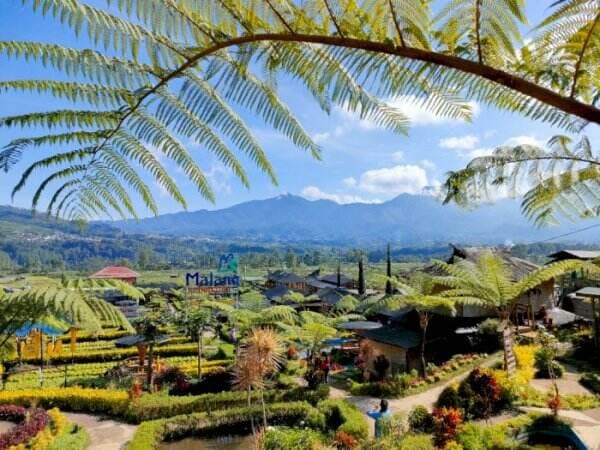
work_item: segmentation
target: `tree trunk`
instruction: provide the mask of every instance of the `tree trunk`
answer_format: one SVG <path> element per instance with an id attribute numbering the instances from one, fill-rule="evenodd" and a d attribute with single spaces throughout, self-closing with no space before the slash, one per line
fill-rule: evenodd
<path id="1" fill-rule="evenodd" d="M 596 349 L 600 348 L 600 331 L 598 323 L 598 319 L 596 309 L 596 300 L 597 299 L 593 298 L 591 303 L 592 307 L 593 330 L 594 335 L 593 340 L 594 338 L 594 345 Z"/>
<path id="2" fill-rule="evenodd" d="M 426 348 L 426 340 L 427 330 L 429 319 L 429 314 L 420 314 L 420 325 L 422 333 L 421 339 L 420 350 L 420 356 L 421 374 L 422 378 L 426 376 L 426 360 L 425 356 Z"/>
<path id="3" fill-rule="evenodd" d="M 251 430 L 253 435 L 255 434 L 255 430 L 254 419 L 252 412 L 250 411 L 251 403 L 251 389 L 252 388 L 248 387 L 247 392 L 247 404 L 250 412 L 250 416 Z"/>
<path id="4" fill-rule="evenodd" d="M 260 392 L 261 394 L 261 400 L 263 416 L 263 430 L 266 430 L 267 426 L 267 421 L 266 406 L 264 398 L 264 391 L 262 388 Z"/>
<path id="5" fill-rule="evenodd" d="M 202 369 L 203 347 L 203 328 L 199 328 L 201 329 L 198 332 L 198 351 L 197 370 L 197 374 L 198 380 L 202 380 Z"/>
<path id="6" fill-rule="evenodd" d="M 152 392 L 153 382 L 153 371 L 154 349 L 154 343 L 150 343 L 148 347 L 148 354 L 147 377 L 147 381 L 148 389 L 151 393 Z"/>

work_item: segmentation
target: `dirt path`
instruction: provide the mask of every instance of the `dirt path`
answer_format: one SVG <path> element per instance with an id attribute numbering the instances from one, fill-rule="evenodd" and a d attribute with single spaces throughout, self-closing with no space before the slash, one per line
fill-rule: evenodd
<path id="1" fill-rule="evenodd" d="M 130 441 L 137 427 L 136 426 L 122 423 L 111 420 L 104 420 L 96 416 L 74 413 L 65 413 L 70 421 L 86 429 L 90 437 L 90 444 L 87 450 L 120 450 L 124 448 L 126 443 Z"/>

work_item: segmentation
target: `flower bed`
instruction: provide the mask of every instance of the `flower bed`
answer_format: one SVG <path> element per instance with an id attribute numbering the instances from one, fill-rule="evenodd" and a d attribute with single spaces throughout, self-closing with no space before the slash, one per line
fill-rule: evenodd
<path id="1" fill-rule="evenodd" d="M 123 391 L 99 389 L 71 388 L 42 388 L 38 389 L 28 389 L 16 391 L 6 391 L 0 392 L 0 404 L 14 404 L 22 406 L 28 406 L 35 404 L 45 408 L 50 408 L 57 407 L 63 410 L 79 412 L 106 414 L 118 417 L 124 416 L 129 406 L 129 397 L 127 392 Z"/>
<path id="2" fill-rule="evenodd" d="M 29 442 L 46 428 L 50 422 L 50 417 L 46 411 L 38 408 L 29 410 L 21 406 L 9 405 L 0 406 L 0 419 L 16 423 L 16 425 L 8 431 L 0 435 L 0 450 L 6 450 Z"/>
<path id="3" fill-rule="evenodd" d="M 434 366 L 429 372 L 426 377 L 419 377 L 415 372 L 399 374 L 380 382 L 360 383 L 349 380 L 350 386 L 350 392 L 354 395 L 365 395 L 377 397 L 398 398 L 417 393 L 428 389 L 433 385 L 445 381 L 482 363 L 489 356 L 486 354 L 469 354 L 465 355 L 456 355 L 446 362 L 439 366 Z"/>

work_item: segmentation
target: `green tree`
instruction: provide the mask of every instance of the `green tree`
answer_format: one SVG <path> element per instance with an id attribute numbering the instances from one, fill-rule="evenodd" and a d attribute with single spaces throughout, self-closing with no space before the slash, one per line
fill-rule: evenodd
<path id="1" fill-rule="evenodd" d="M 205 332 L 209 330 L 214 330 L 217 323 L 216 312 L 230 313 L 233 309 L 233 307 L 225 303 L 210 299 L 204 299 L 179 302 L 175 305 L 176 311 L 168 320 L 173 323 L 183 332 L 192 339 L 196 340 L 197 344 L 197 378 L 202 380 L 202 363 L 204 351 L 204 340 Z"/>
<path id="2" fill-rule="evenodd" d="M 6 127 L 68 127 L 66 132 L 19 137 L 8 143 L 0 156 L 0 165 L 5 171 L 18 164 L 27 148 L 58 144 L 60 149 L 26 167 L 12 194 L 19 192 L 31 179 L 40 180 L 31 201 L 35 207 L 46 190 L 52 189 L 47 209 L 50 213 L 76 219 L 106 214 L 137 215 L 127 185 L 153 214 L 159 210 L 149 186 L 135 168 L 138 164 L 182 207 L 188 206 L 173 176 L 153 151 L 172 161 L 196 187 L 204 198 L 215 200 L 208 178 L 180 140 L 191 140 L 213 154 L 247 186 L 249 179 L 237 153 L 247 155 L 274 183 L 277 179 L 264 151 L 234 108 L 248 109 L 299 147 L 318 158 L 321 150 L 278 96 L 274 79 L 285 73 L 304 85 L 319 107 L 329 113 L 336 104 L 394 132 L 406 133 L 409 117 L 380 98 L 405 97 L 441 116 L 470 120 L 472 114 L 469 99 L 575 131 L 585 122 L 599 124 L 597 55 L 600 44 L 599 0 L 558 0 L 547 17 L 529 31 L 526 43 L 521 33 L 527 22 L 523 0 L 451 0 L 432 9 L 430 0 L 398 0 L 358 2 L 354 0 L 210 0 L 199 2 L 121 0 L 102 9 L 76 0 L 35 0 L 31 8 L 45 16 L 52 16 L 76 32 L 88 35 L 93 49 L 70 48 L 47 42 L 0 41 L 1 55 L 49 66 L 58 73 L 55 79 L 23 79 L 2 81 L 0 91 L 52 94 L 57 100 L 73 102 L 76 106 L 57 110 L 46 110 L 6 117 L 0 123 Z M 37 177 L 38 170 L 51 167 L 51 175 Z"/>
<path id="3" fill-rule="evenodd" d="M 426 358 L 427 333 L 432 314 L 453 315 L 457 312 L 455 305 L 458 299 L 445 297 L 438 294 L 438 283 L 435 277 L 421 274 L 414 276 L 404 283 L 388 278 L 388 283 L 395 284 L 398 289 L 403 292 L 401 295 L 387 296 L 370 307 L 372 311 L 384 309 L 393 310 L 407 307 L 415 310 L 418 314 L 421 333 L 420 350 L 420 372 L 422 377 L 426 376 L 426 369 L 427 365 Z M 461 303 L 472 303 L 472 300 L 465 298 L 460 298 Z"/>
<path id="4" fill-rule="evenodd" d="M 435 264 L 448 275 L 443 277 L 436 277 L 436 283 L 447 288 L 439 294 L 458 303 L 481 304 L 479 305 L 497 310 L 501 318 L 510 320 L 510 313 L 519 298 L 546 281 L 554 279 L 564 274 L 579 270 L 586 270 L 593 274 L 600 272 L 599 268 L 593 264 L 577 260 L 565 260 L 546 265 L 532 272 L 517 280 L 502 259 L 489 252 L 480 256 L 476 263 L 465 260 L 455 264 L 449 264 L 438 260 Z"/>
<path id="5" fill-rule="evenodd" d="M 15 265 L 11 258 L 9 254 L 5 252 L 0 250 L 0 271 L 5 271 L 9 272 L 15 269 Z"/>

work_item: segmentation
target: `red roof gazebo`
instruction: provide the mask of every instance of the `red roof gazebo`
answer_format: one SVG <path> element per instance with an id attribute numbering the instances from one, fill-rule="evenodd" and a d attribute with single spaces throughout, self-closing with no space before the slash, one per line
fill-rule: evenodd
<path id="1" fill-rule="evenodd" d="M 136 283 L 137 279 L 140 275 L 136 272 L 126 267 L 122 266 L 107 266 L 94 274 L 89 278 L 104 279 L 108 279 L 119 280 L 133 285 Z"/>

